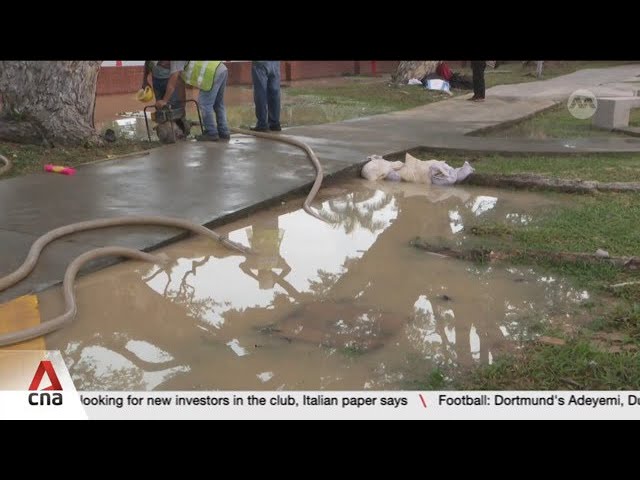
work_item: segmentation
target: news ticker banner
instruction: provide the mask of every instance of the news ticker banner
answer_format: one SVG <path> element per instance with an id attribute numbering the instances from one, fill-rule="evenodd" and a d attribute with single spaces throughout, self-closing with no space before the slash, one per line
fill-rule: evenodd
<path id="1" fill-rule="evenodd" d="M 370 391 L 186 391 L 160 392 L 77 392 L 60 353 L 56 351 L 0 351 L 0 419 L 304 419 L 378 419 L 397 420 L 408 419 L 431 420 L 464 419 L 640 419 L 640 391 L 609 392 L 595 391 Z"/>

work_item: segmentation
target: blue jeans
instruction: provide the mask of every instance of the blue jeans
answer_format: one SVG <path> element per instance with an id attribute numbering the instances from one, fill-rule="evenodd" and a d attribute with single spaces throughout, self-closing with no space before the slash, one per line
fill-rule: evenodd
<path id="1" fill-rule="evenodd" d="M 203 126 L 206 134 L 215 137 L 221 136 L 228 137 L 230 133 L 228 127 L 224 102 L 224 93 L 228 75 L 227 67 L 221 62 L 216 71 L 212 88 L 208 91 L 201 90 L 199 94 L 199 102 L 203 117 Z"/>
<path id="2" fill-rule="evenodd" d="M 256 128 L 263 129 L 276 127 L 280 127 L 280 61 L 254 61 L 252 64 L 252 74 L 255 110 L 257 121 Z"/>
<path id="3" fill-rule="evenodd" d="M 152 76 L 153 87 L 154 93 L 156 100 L 164 98 L 169 78 L 159 78 Z M 176 88 L 170 99 L 168 103 L 170 104 L 173 109 L 181 107 L 180 101 L 178 95 L 178 89 Z"/>

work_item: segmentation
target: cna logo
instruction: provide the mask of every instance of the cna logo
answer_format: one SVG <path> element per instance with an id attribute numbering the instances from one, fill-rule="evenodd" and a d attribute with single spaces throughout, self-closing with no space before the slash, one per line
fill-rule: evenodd
<path id="1" fill-rule="evenodd" d="M 579 119 L 587 119 L 593 116 L 597 109 L 597 97 L 589 90 L 580 89 L 573 92 L 569 98 L 567 103 L 567 107 L 572 116 Z"/>
<path id="2" fill-rule="evenodd" d="M 29 391 L 38 391 L 43 393 L 31 393 L 28 398 L 29 405 L 36 406 L 48 406 L 50 405 L 59 406 L 63 404 L 63 397 L 61 393 L 47 393 L 50 391 L 62 391 L 62 386 L 59 380 L 52 363 L 50 360 L 42 360 L 39 364 L 29 387 Z M 40 389 L 45 374 L 47 375 L 50 385 L 44 388 Z"/>
<path id="3" fill-rule="evenodd" d="M 60 351 L 34 350 L 0 350 L 0 420 L 9 419 L 86 419 L 87 415 Z"/>
<path id="4" fill-rule="evenodd" d="M 51 361 L 47 360 L 42 360 L 37 369 L 29 387 L 29 390 L 38 390 L 45 374 L 48 376 L 51 385 L 40 390 L 47 391 L 53 390 L 58 391 L 63 391 L 62 387 Z"/>

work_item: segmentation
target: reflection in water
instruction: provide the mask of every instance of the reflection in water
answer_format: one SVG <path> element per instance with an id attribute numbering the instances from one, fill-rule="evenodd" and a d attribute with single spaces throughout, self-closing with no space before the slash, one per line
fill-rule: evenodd
<path id="1" fill-rule="evenodd" d="M 254 224 L 246 229 L 246 235 L 250 246 L 255 255 L 247 257 L 245 261 L 240 264 L 240 268 L 246 275 L 257 280 L 259 288 L 263 290 L 272 289 L 276 283 L 289 286 L 285 279 L 292 269 L 280 253 L 280 247 L 285 231 L 279 227 L 279 219 L 277 216 L 263 218 L 259 217 Z M 274 269 L 280 269 L 278 274 Z"/>
<path id="2" fill-rule="evenodd" d="M 484 189 L 441 188 L 392 183 L 372 184 L 355 180 L 322 192 L 317 207 L 327 223 L 319 222 L 301 210 L 297 201 L 257 214 L 221 229 L 233 240 L 251 247 L 257 254 L 249 258 L 199 237 L 163 249 L 174 262 L 159 267 L 131 261 L 82 278 L 77 285 L 79 316 L 71 326 L 47 337 L 48 348 L 62 350 L 80 389 L 329 389 L 404 388 L 409 380 L 424 378 L 434 366 L 464 367 L 490 362 L 500 353 L 533 334 L 532 327 L 541 320 L 558 317 L 589 294 L 576 290 L 559 278 L 543 277 L 530 268 L 477 265 L 415 250 L 408 242 L 417 236 L 461 243 L 466 240 L 466 228 L 481 216 L 487 220 L 532 218 L 534 210 L 555 204 L 550 198 L 535 194 L 488 191 Z M 42 316 L 50 317 L 61 308 L 61 292 L 53 290 L 40 295 Z"/>
<path id="3" fill-rule="evenodd" d="M 476 216 L 479 216 L 486 212 L 495 208 L 498 198 L 489 196 L 477 196 L 474 201 L 471 210 Z"/>

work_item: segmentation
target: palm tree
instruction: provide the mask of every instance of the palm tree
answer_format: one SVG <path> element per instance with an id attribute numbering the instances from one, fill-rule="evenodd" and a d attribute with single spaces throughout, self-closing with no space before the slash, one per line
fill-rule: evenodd
<path id="1" fill-rule="evenodd" d="M 390 204 L 395 197 L 388 193 L 384 193 L 379 199 L 371 200 L 375 198 L 378 190 L 367 190 L 351 192 L 340 198 L 328 200 L 318 212 L 321 217 L 334 227 L 343 226 L 347 234 L 351 233 L 360 227 L 364 228 L 374 233 L 385 227 L 385 222 L 373 219 L 375 212 Z"/>

